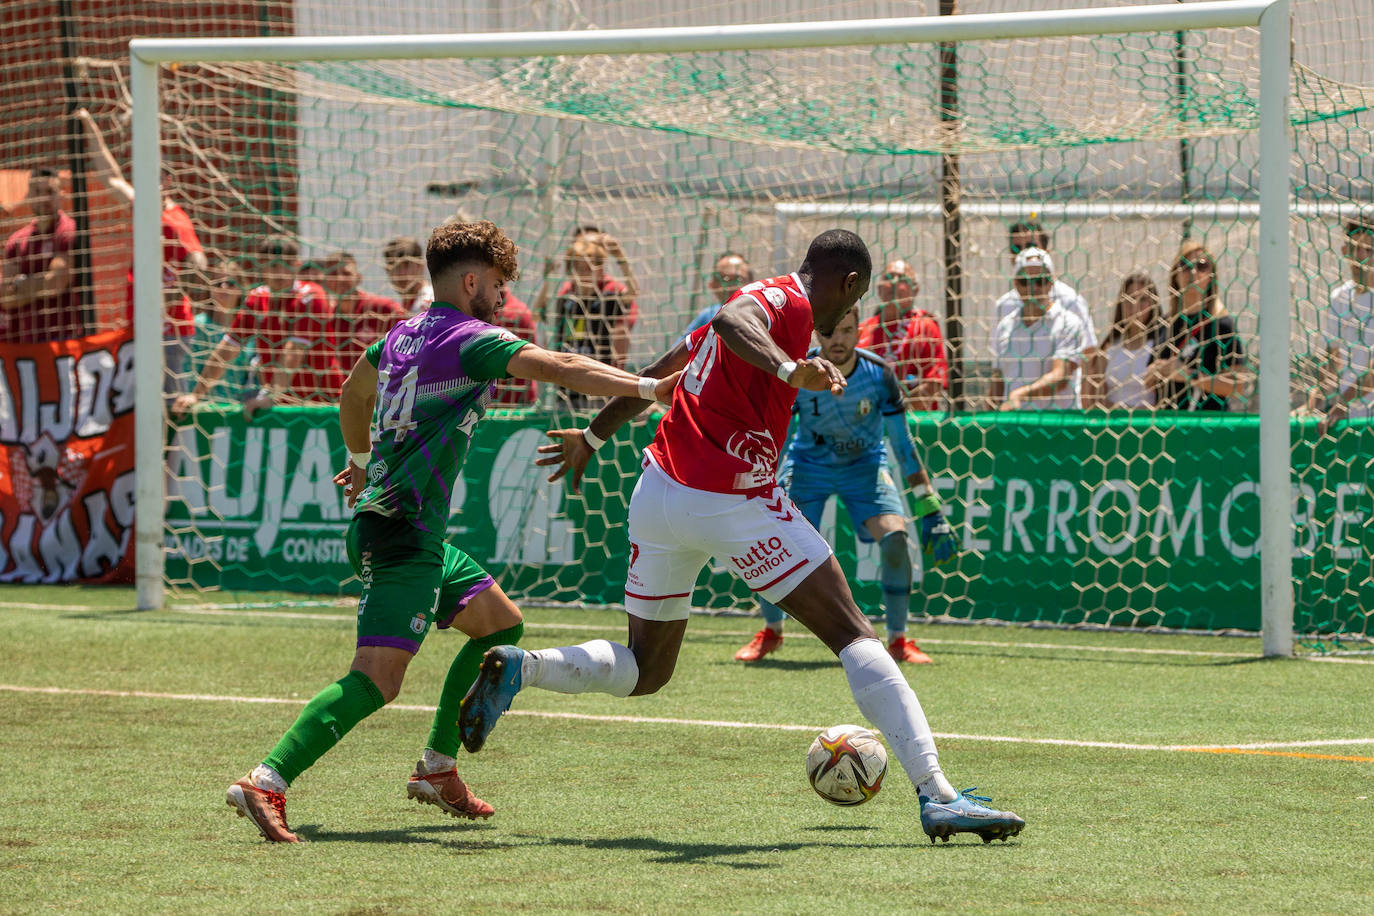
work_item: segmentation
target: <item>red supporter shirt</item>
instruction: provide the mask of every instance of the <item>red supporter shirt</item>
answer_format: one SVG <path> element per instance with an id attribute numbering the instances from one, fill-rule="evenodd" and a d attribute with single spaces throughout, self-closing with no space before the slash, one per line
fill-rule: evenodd
<path id="1" fill-rule="evenodd" d="M 174 204 L 163 209 L 161 216 L 161 229 L 163 240 L 163 293 L 179 290 L 178 269 L 189 266 L 190 254 L 204 251 L 190 218 L 180 206 Z M 182 295 L 167 307 L 163 331 L 164 338 L 176 335 L 189 338 L 194 332 L 192 305 L 188 297 Z M 126 316 L 131 325 L 133 320 L 134 282 L 132 267 L 127 274 Z"/>
<path id="2" fill-rule="evenodd" d="M 331 336 L 337 348 L 338 376 L 333 387 L 337 389 L 367 348 L 374 342 L 384 337 L 393 325 L 410 317 L 409 313 L 398 301 L 358 289 L 351 294 L 341 297 L 334 312 Z"/>
<path id="3" fill-rule="evenodd" d="M 52 296 L 41 296 L 26 306 L 14 311 L 0 310 L 0 342 L 15 343 L 36 343 L 80 337 L 85 331 L 80 301 L 75 288 L 76 276 L 71 254 L 75 237 L 75 222 L 66 212 L 58 211 L 51 234 L 39 232 L 36 219 L 11 235 L 5 244 L 5 259 L 12 262 L 13 274 L 35 275 L 46 273 L 54 259 L 60 257 L 66 260 L 70 278 L 66 289 Z"/>
<path id="4" fill-rule="evenodd" d="M 514 333 L 518 338 L 534 343 L 536 338 L 536 327 L 533 315 L 525 303 L 512 294 L 508 293 L 503 307 L 496 317 L 495 324 Z M 510 378 L 496 382 L 492 403 L 504 406 L 527 406 L 536 402 L 536 387 L 532 380 Z"/>
<path id="5" fill-rule="evenodd" d="M 882 323 L 880 313 L 865 319 L 859 326 L 858 346 L 879 355 L 891 366 L 904 387 L 911 387 L 916 381 L 937 380 L 942 387 L 947 387 L 948 365 L 941 330 L 937 321 L 926 310 L 914 309 L 891 323 Z M 925 409 L 938 409 L 938 403 L 915 405 Z"/>
<path id="6" fill-rule="evenodd" d="M 675 480 L 688 487 L 718 493 L 748 493 L 772 487 L 784 443 L 797 390 L 776 377 L 750 365 L 723 345 L 709 324 L 690 334 L 691 359 L 674 393 L 674 400 L 648 449 L 649 458 Z M 813 321 L 810 302 L 796 274 L 745 285 L 730 301 L 742 296 L 752 299 L 768 319 L 770 336 L 791 360 L 803 359 L 810 345 Z"/>
<path id="7" fill-rule="evenodd" d="M 334 334 L 334 310 L 324 289 L 315 283 L 297 280 L 289 292 L 273 296 L 265 285 L 249 292 L 225 336 L 242 346 L 253 337 L 257 339 L 265 368 L 275 366 L 280 362 L 282 350 L 289 341 L 308 348 L 304 361 L 292 380 L 291 393 L 300 398 L 311 401 L 333 402 L 337 399 L 339 371 Z"/>

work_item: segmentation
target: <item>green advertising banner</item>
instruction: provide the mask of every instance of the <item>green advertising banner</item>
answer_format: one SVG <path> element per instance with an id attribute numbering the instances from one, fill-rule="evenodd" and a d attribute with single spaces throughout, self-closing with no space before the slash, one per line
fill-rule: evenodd
<path id="1" fill-rule="evenodd" d="M 965 618 L 1250 630 L 1259 628 L 1258 426 L 1256 418 L 1126 418 L 1047 414 L 967 416 L 912 415 L 911 428 L 965 550 L 954 562 L 919 576 L 912 612 Z M 170 582 L 192 588 L 275 589 L 332 594 L 357 592 L 342 541 L 349 513 L 332 476 L 346 461 L 335 411 L 325 408 L 281 408 L 244 423 L 239 410 L 203 410 L 170 437 L 166 547 Z M 477 427 L 464 473 L 453 495 L 450 539 L 493 572 L 507 591 L 525 600 L 619 603 L 627 564 L 626 509 L 655 420 L 625 428 L 598 456 L 577 496 L 532 463 L 545 430 L 568 418 L 517 411 L 491 415 Z M 1364 609 L 1373 608 L 1374 505 L 1369 477 L 1374 432 L 1368 424 L 1351 424 L 1338 436 L 1319 440 L 1312 424 L 1294 422 L 1294 556 L 1299 628 L 1364 632 Z M 857 543 L 850 520 L 831 502 L 819 527 L 833 542 L 862 607 L 879 612 L 877 548 Z M 714 566 L 700 577 L 693 603 L 706 608 L 751 607 L 750 593 L 723 568 Z"/>

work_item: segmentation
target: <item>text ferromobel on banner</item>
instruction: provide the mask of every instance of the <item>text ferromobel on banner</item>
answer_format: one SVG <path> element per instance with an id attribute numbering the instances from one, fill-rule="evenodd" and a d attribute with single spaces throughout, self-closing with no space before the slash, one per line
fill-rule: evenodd
<path id="1" fill-rule="evenodd" d="M 121 329 L 66 341 L 6 346 L 0 356 L 0 582 L 132 582 L 135 493 L 134 413 L 134 350 L 130 332 Z"/>

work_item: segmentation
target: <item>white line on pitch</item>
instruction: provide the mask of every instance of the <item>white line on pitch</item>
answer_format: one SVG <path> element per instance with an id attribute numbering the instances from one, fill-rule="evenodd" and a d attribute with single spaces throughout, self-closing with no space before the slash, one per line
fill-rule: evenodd
<path id="1" fill-rule="evenodd" d="M 1050 738 L 1036 738 L 935 732 L 934 737 L 939 739 L 1082 748 L 1167 752 L 1186 752 L 1240 750 L 1273 750 L 1290 748 L 1374 745 L 1374 738 L 1332 739 L 1308 741 L 1218 745 L 1165 745 Z M 744 722 L 738 721 L 512 710 L 510 716 L 595 722 L 787 731 L 817 732 L 826 726 L 797 724 Z M 164 693 L 147 691 L 42 687 L 0 684 L 0 691 L 27 694 L 95 696 L 99 697 L 302 706 L 309 701 L 301 699 L 205 694 Z M 383 708 L 392 710 L 433 713 L 436 706 L 416 704 L 391 704 Z"/>
<path id="2" fill-rule="evenodd" d="M 1210 658 L 1254 658 L 1256 653 L 1157 648 L 1057 644 L 1053 643 L 947 639 L 922 635 L 919 641 L 925 644 L 993 648 L 1029 649 Z M 172 606 L 164 612 L 203 616 L 255 617 L 274 619 L 307 620 L 338 622 L 356 620 L 353 614 L 304 613 L 274 610 L 247 610 L 265 605 L 227 605 Z M 588 624 L 542 623 L 526 620 L 526 629 L 596 632 L 624 632 L 624 626 Z M 1364 665 L 1374 665 L 1374 658 L 1366 658 L 1300 655 L 1298 660 Z M 24 609 L 67 611 L 75 609 L 69 606 L 12 602 L 0 602 L 0 609 Z M 710 635 L 745 637 L 753 635 L 753 631 L 713 630 Z M 297 606 L 337 606 L 337 602 L 298 602 Z M 808 632 L 788 633 L 791 638 L 815 639 L 814 635 Z"/>

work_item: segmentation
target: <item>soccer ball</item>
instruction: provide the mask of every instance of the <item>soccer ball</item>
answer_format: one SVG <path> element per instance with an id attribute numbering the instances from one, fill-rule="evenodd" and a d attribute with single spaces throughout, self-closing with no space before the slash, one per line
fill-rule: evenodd
<path id="1" fill-rule="evenodd" d="M 866 802 L 878 793 L 887 770 L 888 761 L 884 745 L 872 731 L 855 725 L 837 725 L 824 730 L 814 741 L 808 751 L 806 769 L 811 786 L 824 799 L 838 806 L 854 806 Z"/>

